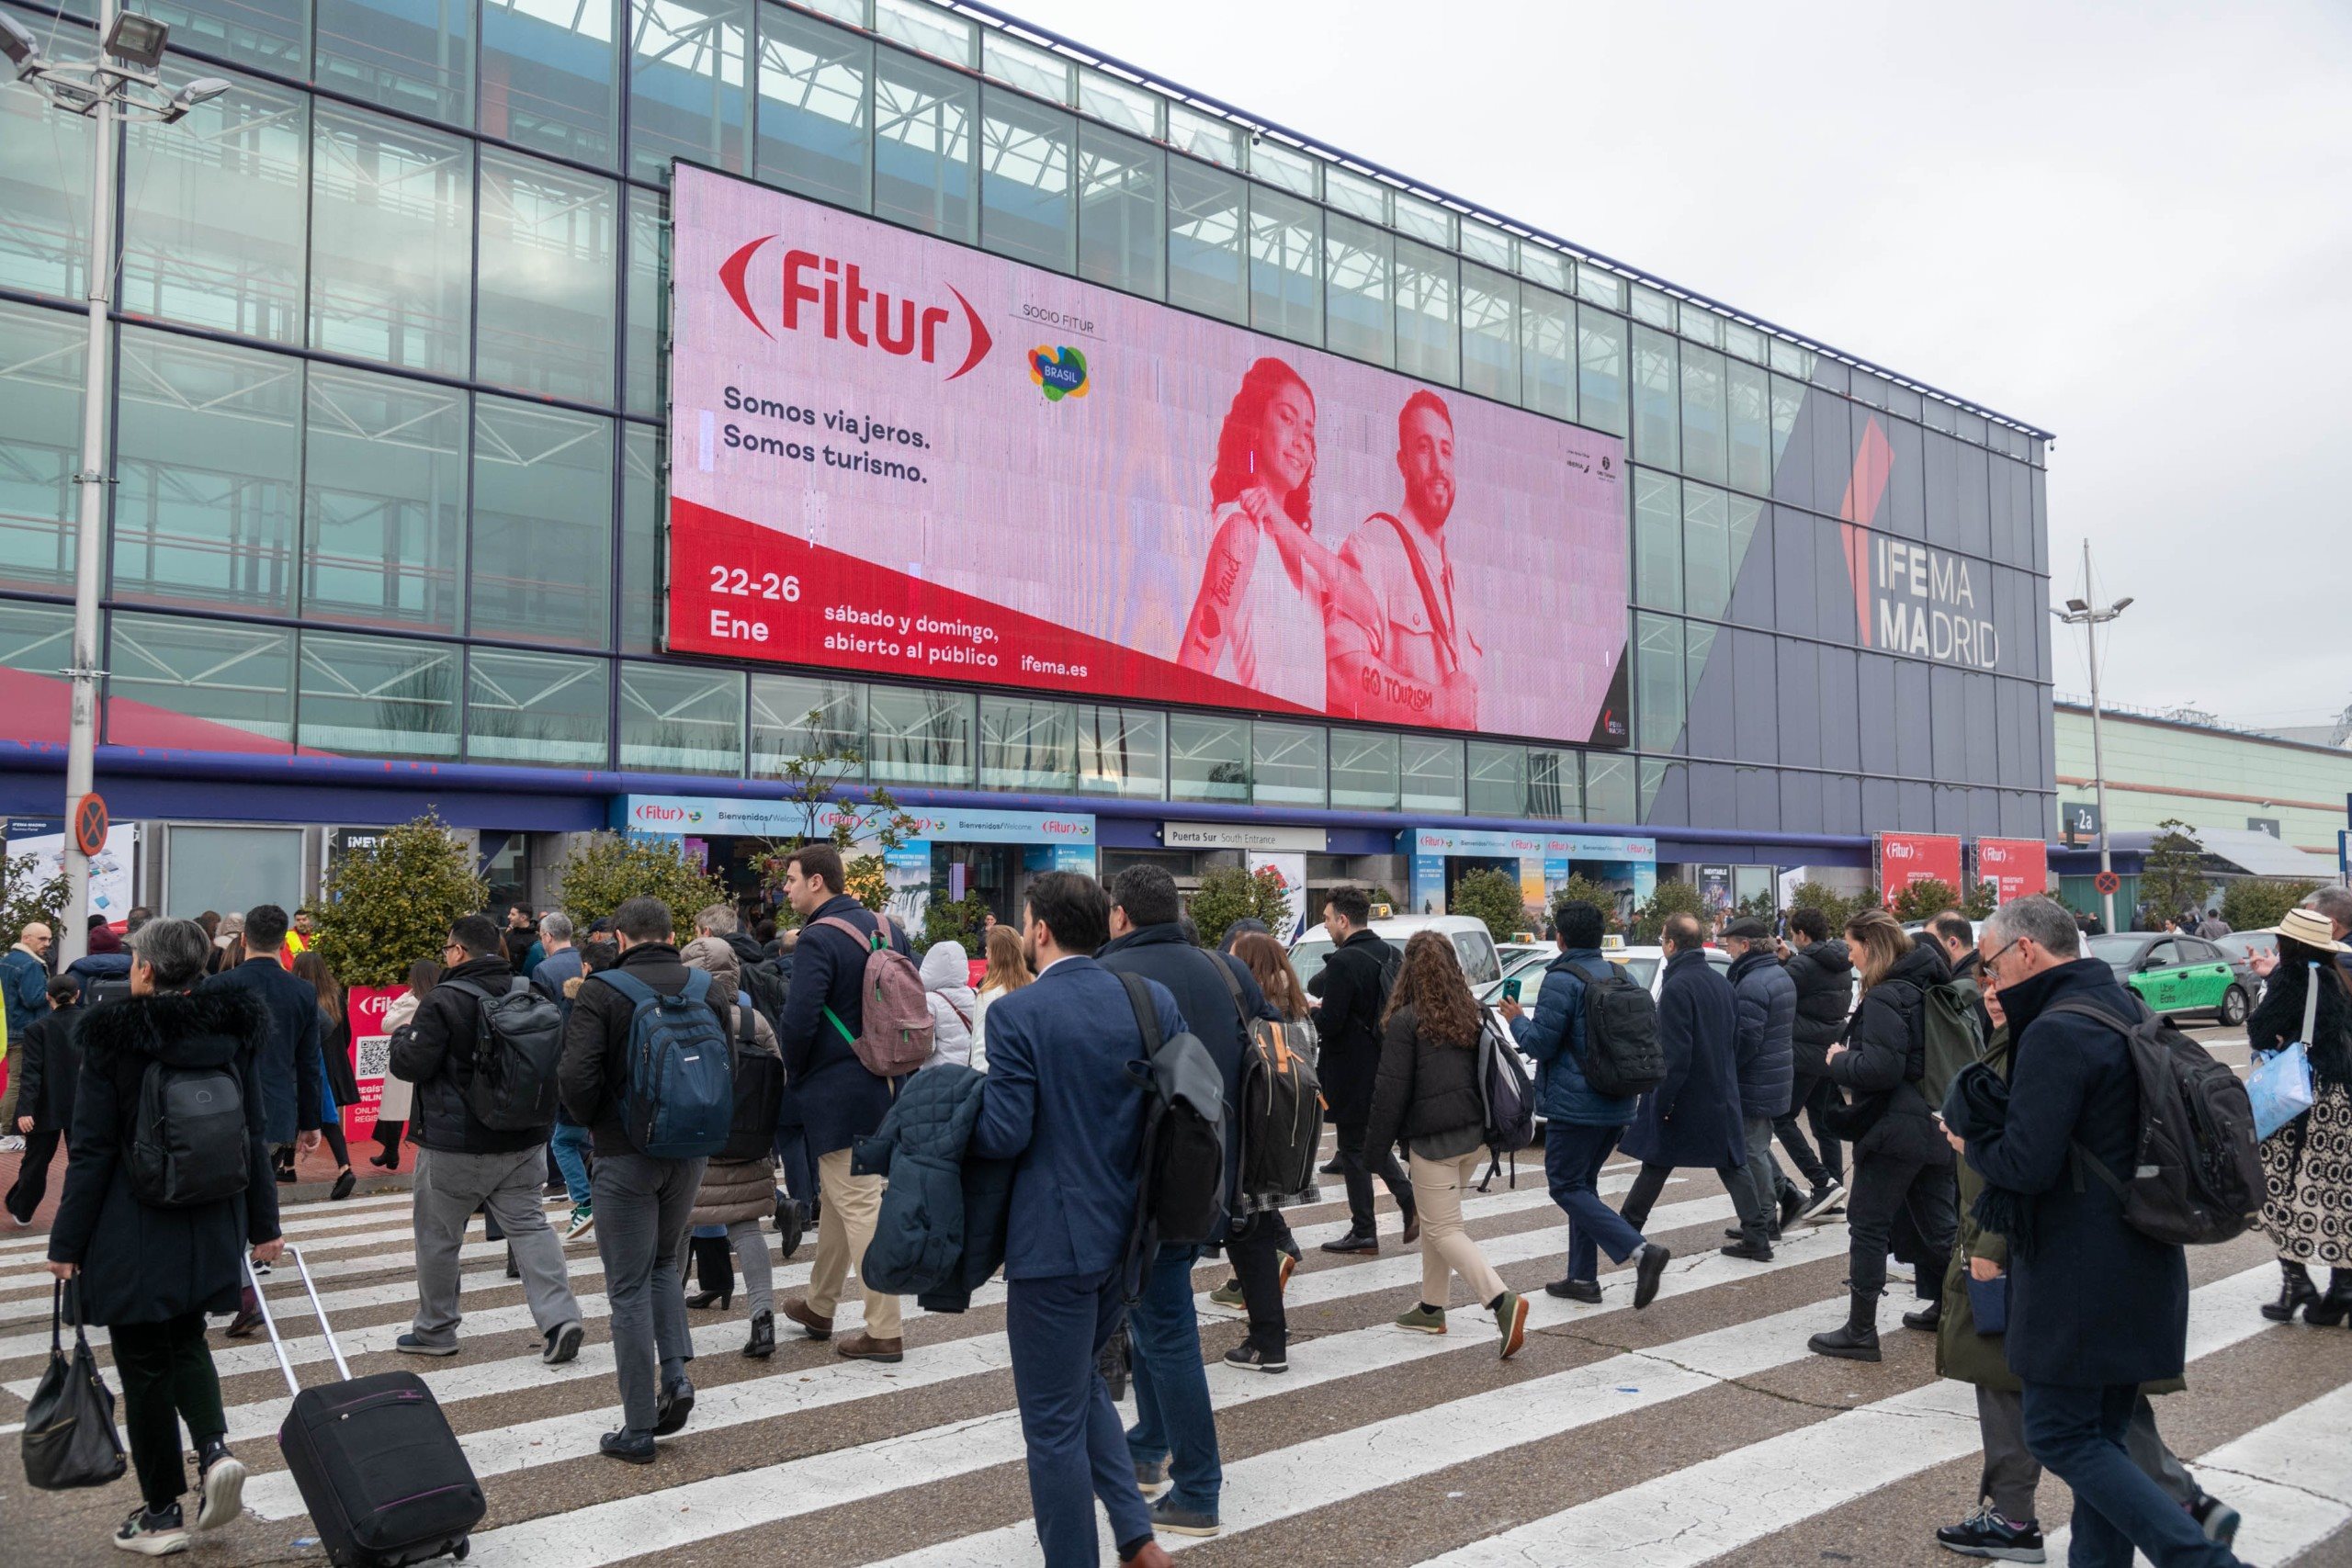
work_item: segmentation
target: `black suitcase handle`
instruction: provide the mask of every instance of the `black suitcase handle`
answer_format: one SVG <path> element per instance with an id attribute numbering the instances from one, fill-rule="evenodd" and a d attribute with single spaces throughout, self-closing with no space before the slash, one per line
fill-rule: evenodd
<path id="1" fill-rule="evenodd" d="M 335 1339 L 308 1266 L 298 1248 L 288 1244 L 280 1256 L 292 1261 L 303 1283 L 341 1381 L 349 1382 L 352 1374 Z M 294 1369 L 267 1303 L 262 1283 L 248 1252 L 243 1264 L 254 1295 L 255 1303 L 291 1394 L 301 1392 Z"/>

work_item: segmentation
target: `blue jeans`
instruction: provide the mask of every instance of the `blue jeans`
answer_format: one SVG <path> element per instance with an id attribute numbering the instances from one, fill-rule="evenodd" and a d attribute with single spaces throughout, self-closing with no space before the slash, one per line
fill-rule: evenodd
<path id="1" fill-rule="evenodd" d="M 1132 1461 L 1121 1447 L 1118 1413 L 1097 1370 L 1096 1356 L 1118 1326 L 1125 1304 L 1117 1269 L 1089 1275 L 1015 1280 L 1008 1282 L 1006 1329 L 1025 1450 L 1034 1515 L 1046 1568 L 1095 1568 L 1100 1561 L 1093 1506 L 1099 1497 L 1109 1516 L 1114 1540 L 1125 1548 L 1151 1536 L 1150 1515 L 1136 1484 Z"/>
<path id="2" fill-rule="evenodd" d="M 2023 1390 L 2024 1437 L 2030 1454 L 2066 1483 L 2075 1494 L 2070 1568 L 2131 1568 L 2135 1548 L 2159 1568 L 2236 1568 L 2240 1562 L 2228 1549 L 2207 1540 L 2196 1519 L 2132 1460 L 2125 1444 L 2139 1395 L 2136 1384 L 2075 1387 L 2027 1382 Z"/>
<path id="3" fill-rule="evenodd" d="M 1598 1175 L 1623 1135 L 1623 1126 L 1579 1126 L 1550 1121 L 1546 1123 L 1544 1163 L 1551 1196 L 1570 1220 L 1566 1278 L 1589 1282 L 1597 1279 L 1597 1250 L 1605 1250 L 1613 1263 L 1622 1263 L 1645 1244 L 1642 1233 L 1605 1203 L 1597 1192 Z"/>
<path id="4" fill-rule="evenodd" d="M 591 1205 L 591 1192 L 586 1156 L 591 1145 L 591 1131 L 583 1126 L 560 1121 L 553 1129 L 550 1145 L 554 1161 L 565 1183 L 572 1204 L 577 1208 Z"/>
<path id="5" fill-rule="evenodd" d="M 1216 1516 L 1222 1485 L 1222 1467 L 1200 1345 L 1191 1274 L 1201 1253 L 1199 1247 L 1159 1249 L 1131 1314 L 1132 1370 L 1138 1419 L 1126 1435 L 1130 1455 L 1138 1465 L 1170 1460 L 1170 1505 Z"/>

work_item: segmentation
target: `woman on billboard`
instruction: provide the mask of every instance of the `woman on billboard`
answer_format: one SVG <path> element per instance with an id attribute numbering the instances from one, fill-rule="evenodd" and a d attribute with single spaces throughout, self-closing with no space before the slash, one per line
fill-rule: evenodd
<path id="1" fill-rule="evenodd" d="M 1312 536 L 1310 487 L 1316 463 L 1316 405 L 1312 392 L 1293 367 L 1267 356 L 1251 364 L 1223 421 L 1209 491 L 1216 533 L 1177 659 L 1184 668 L 1226 678 L 1312 712 L 1327 710 L 1327 625 L 1335 614 L 1368 626 L 1378 607 L 1360 576 Z"/>

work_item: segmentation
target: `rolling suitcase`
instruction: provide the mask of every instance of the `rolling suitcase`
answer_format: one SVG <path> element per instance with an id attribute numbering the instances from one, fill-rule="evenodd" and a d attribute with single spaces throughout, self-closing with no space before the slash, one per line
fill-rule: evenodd
<path id="1" fill-rule="evenodd" d="M 449 1425 L 424 1382 L 413 1372 L 396 1371 L 353 1378 L 336 1343 L 309 1271 L 297 1248 L 284 1250 L 301 1276 L 341 1381 L 306 1390 L 300 1387 L 250 1262 L 246 1266 L 269 1337 L 293 1395 L 292 1406 L 279 1431 L 280 1447 L 329 1559 L 338 1568 L 401 1568 L 447 1554 L 462 1560 L 469 1553 L 469 1533 L 487 1512 L 482 1491 Z"/>

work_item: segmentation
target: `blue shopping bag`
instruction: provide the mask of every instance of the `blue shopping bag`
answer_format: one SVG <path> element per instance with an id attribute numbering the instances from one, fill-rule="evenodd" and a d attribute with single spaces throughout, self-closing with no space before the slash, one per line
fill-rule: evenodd
<path id="1" fill-rule="evenodd" d="M 2311 1109 L 2314 1100 L 2312 1072 L 2306 1045 L 2299 1040 L 2278 1051 L 2262 1055 L 2246 1083 L 2259 1138 L 2266 1139 Z"/>

